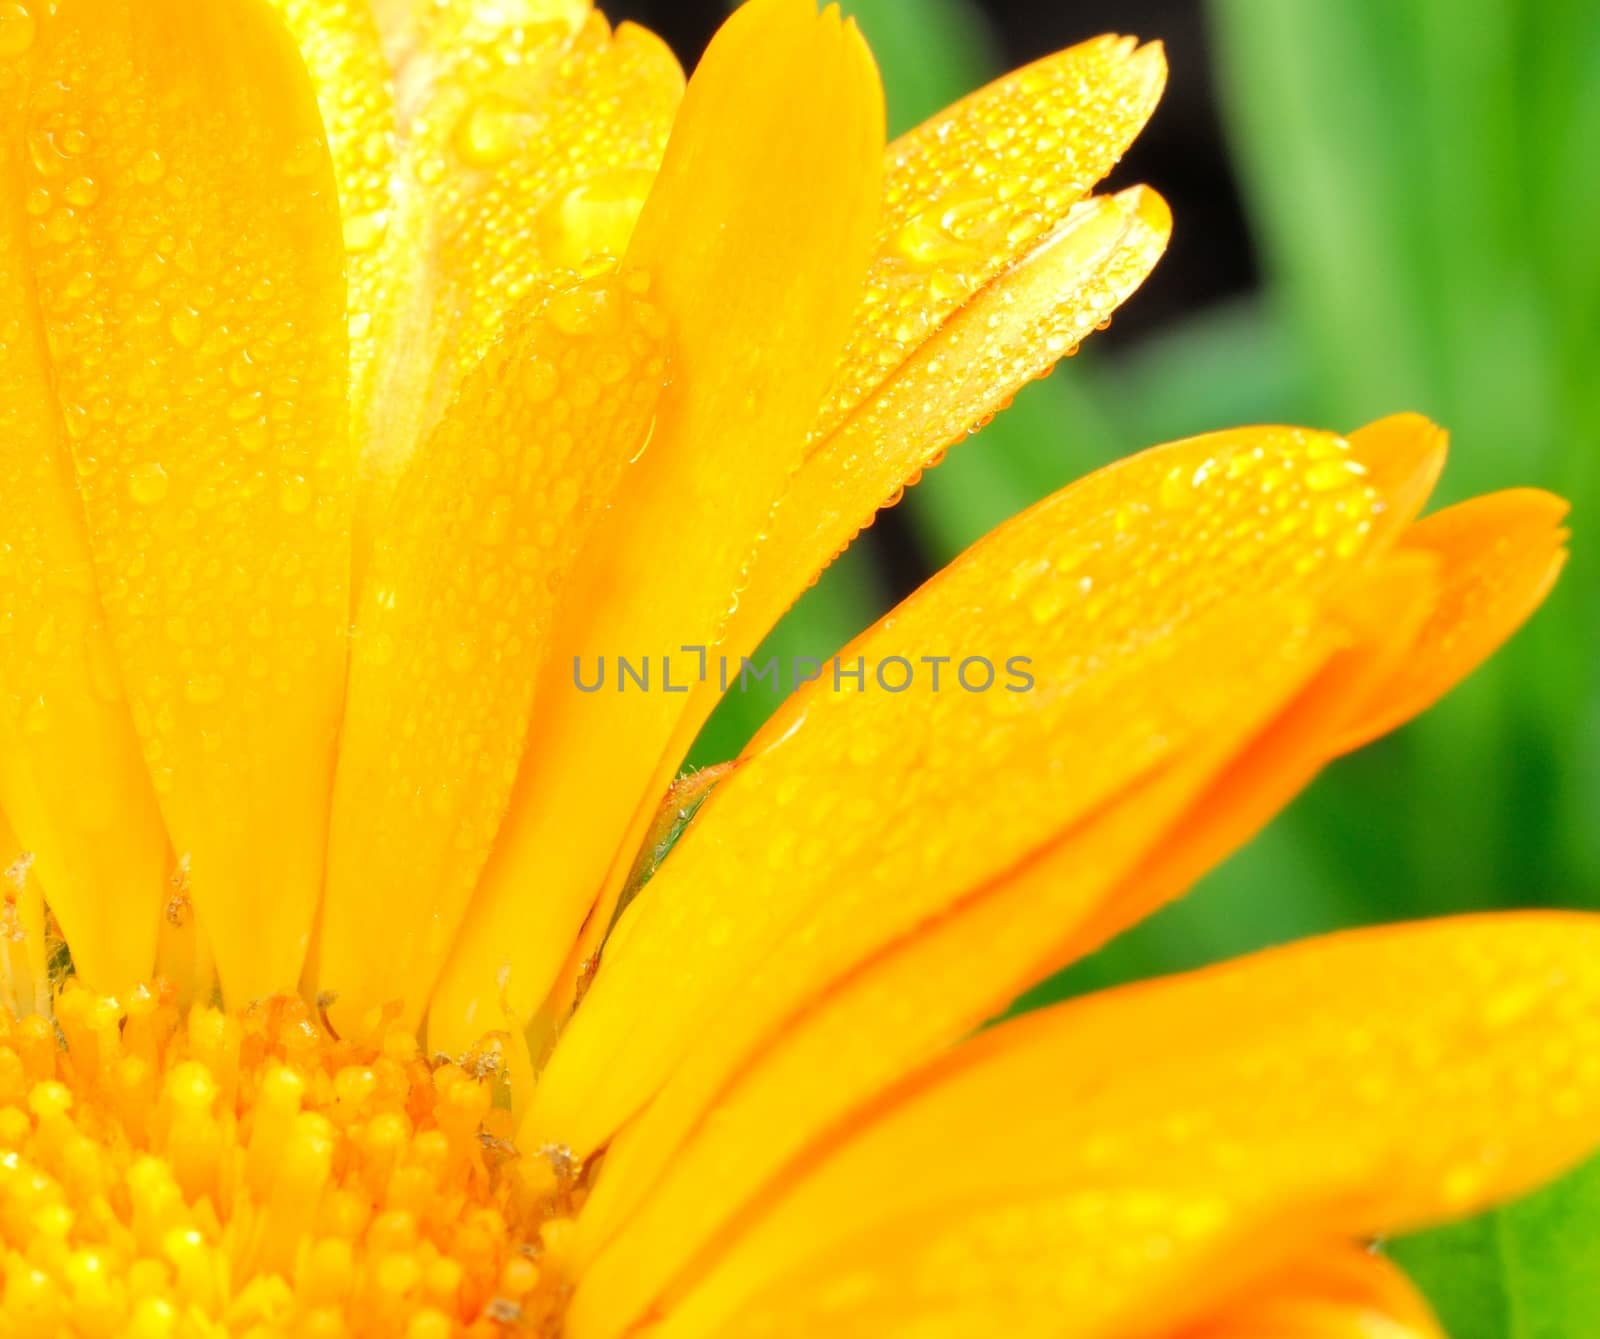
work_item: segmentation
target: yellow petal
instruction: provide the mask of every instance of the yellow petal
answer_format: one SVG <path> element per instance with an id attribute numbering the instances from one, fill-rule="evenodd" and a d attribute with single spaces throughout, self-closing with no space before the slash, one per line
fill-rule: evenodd
<path id="1" fill-rule="evenodd" d="M 542 30 L 559 22 L 571 33 L 577 30 L 593 10 L 589 0 L 493 0 L 368 0 L 382 35 L 384 47 L 393 66 L 404 75 L 413 60 L 449 55 L 451 36 L 465 33 L 478 42 L 499 35 L 515 41 L 514 27 L 533 27 L 536 38 Z M 413 74 L 407 82 L 416 82 L 420 76 Z"/>
<path id="2" fill-rule="evenodd" d="M 810 581 L 949 446 L 1004 407 L 1023 384 L 1050 371 L 1136 289 L 1157 262 L 1171 232 L 1171 217 L 1159 195 L 1141 186 L 1112 197 L 1081 201 L 1088 189 L 1113 166 L 1155 107 L 1166 75 L 1160 44 L 1135 49 L 1131 39 L 1104 36 L 1044 59 L 973 94 L 889 146 L 884 207 L 868 286 L 830 394 L 813 427 L 807 458 L 766 523 L 743 576 L 739 598 L 720 639 L 723 655 L 749 654 Z M 681 758 L 721 696 L 716 683 L 695 683 L 664 756 Z M 609 901 L 601 901 L 590 932 L 609 922 Z"/>
<path id="3" fill-rule="evenodd" d="M 321 920 L 320 986 L 337 994 L 342 1031 L 373 1006 L 404 1000 L 406 1025 L 414 1027 L 497 828 L 523 747 L 543 642 L 571 563 L 623 466 L 644 444 L 665 372 L 662 319 L 646 299 L 648 275 L 590 281 L 538 304 L 480 365 L 425 448 L 414 458 L 382 528 L 360 599 L 331 825 L 328 880 Z M 374 924 L 374 898 L 384 911 Z"/>
<path id="4" fill-rule="evenodd" d="M 1043 375 L 1143 281 L 1165 247 L 1172 221 L 1163 200 L 1148 188 L 1137 187 L 1114 196 L 1083 201 L 1036 250 L 977 293 L 908 355 L 888 380 L 811 449 L 771 516 L 746 572 L 739 600 L 722 634 L 718 652 L 734 660 L 750 653 L 799 594 L 885 505 L 890 505 L 929 466 L 937 463 L 946 446 L 1001 409 L 1027 380 Z M 717 677 L 693 684 L 664 757 L 683 757 L 721 695 Z M 611 919 L 611 901 L 602 898 L 573 960 L 587 960 Z M 620 890 L 613 878 L 606 889 L 611 898 Z"/>
<path id="5" fill-rule="evenodd" d="M 1019 69 L 963 99 L 896 141 L 890 148 L 885 175 L 885 206 L 868 286 L 829 398 L 814 427 L 818 440 L 832 431 L 973 295 L 1058 229 L 1073 207 L 1110 171 L 1152 114 L 1164 86 L 1167 66 L 1159 43 L 1137 48 L 1134 39 L 1107 35 L 1088 41 Z M 1109 316 L 1116 303 L 1103 293 L 1079 335 Z"/>
<path id="6" fill-rule="evenodd" d="M 1566 532 L 1561 526 L 1569 507 L 1562 499 L 1532 489 L 1495 493 L 1449 508 L 1416 524 L 1404 535 L 1405 548 L 1436 557 L 1441 569 L 1441 593 L 1431 619 L 1420 631 L 1412 653 L 1387 682 L 1377 687 L 1364 713 L 1350 725 L 1340 746 L 1351 749 L 1395 727 L 1433 704 L 1499 646 L 1532 614 L 1552 587 L 1564 563 Z"/>
<path id="7" fill-rule="evenodd" d="M 662 756 L 686 697 L 670 692 L 582 694 L 572 681 L 575 658 L 628 656 L 673 657 L 675 682 L 691 683 L 699 660 L 680 645 L 715 643 L 752 537 L 804 452 L 805 435 L 849 327 L 876 224 L 882 151 L 882 92 L 862 39 L 833 9 L 819 18 L 809 0 L 754 0 L 727 22 L 697 71 L 628 256 L 655 276 L 655 293 L 673 328 L 675 372 L 648 449 L 629 471 L 600 523 L 558 620 L 539 713 L 506 824 L 430 1015 L 430 1035 L 448 1050 L 505 1021 L 494 982 L 503 978 L 514 1016 L 523 1021 L 541 1004 L 614 862 L 623 878 L 633 851 L 677 760 Z"/>
<path id="8" fill-rule="evenodd" d="M 390 74 L 370 0 L 269 0 L 287 25 L 301 53 L 314 86 L 334 165 L 346 251 L 350 384 L 364 387 L 376 348 L 374 318 L 396 281 L 393 272 L 384 270 L 382 251 L 377 244 L 396 205 L 396 125 L 390 90 Z"/>
<path id="9" fill-rule="evenodd" d="M 23 184 L 35 148 L 50 163 L 51 141 L 29 141 L 22 131 L 30 67 L 38 50 L 37 35 L 28 50 L 0 59 L 0 104 L 5 117 L 0 139 L 0 177 L 6 193 L 0 209 L 0 287 L 10 304 L 0 324 L 0 493 L 7 501 L 6 541 L 0 548 L 0 802 L 22 850 L 34 856 L 28 889 L 47 884 L 55 915 L 73 941 L 76 968 L 95 989 L 121 993 L 149 975 L 153 967 L 167 853 L 166 837 L 122 693 L 94 584 L 89 544 L 74 484 L 74 471 L 52 385 L 42 316 L 30 277 L 31 256 L 58 213 L 54 199 Z"/>
<path id="10" fill-rule="evenodd" d="M 750 975 L 804 941 L 808 953 L 864 953 L 1024 859 L 1165 756 L 1238 710 L 1253 683 L 1302 650 L 1278 628 L 1232 638 L 1250 645 L 1229 677 L 1193 675 L 1184 659 L 1192 638 L 1247 620 L 1266 597 L 1302 605 L 1295 627 L 1314 634 L 1320 601 L 1354 568 L 1385 505 L 1342 438 L 1294 429 L 1244 429 L 1157 448 L 1093 475 L 1001 527 L 842 654 L 846 665 L 866 660 L 869 691 L 829 674 L 780 709 L 618 928 L 599 976 L 542 1079 L 533 1109 L 536 1137 L 589 1153 L 640 1107 Z M 884 692 L 870 676 L 893 657 L 947 657 L 939 690 L 926 663 L 908 691 Z M 965 691 L 956 677 L 965 658 L 987 659 L 996 677 L 988 692 Z M 653 1001 L 641 1020 L 635 1001 Z"/>
<path id="11" fill-rule="evenodd" d="M 343 674 L 349 553 L 343 272 L 336 195 L 315 102 L 297 53 L 275 16 L 255 0 L 195 6 L 175 0 L 65 0 L 41 29 L 39 63 L 25 126 L 31 150 L 22 188 L 38 210 L 30 229 L 30 258 L 111 639 L 166 823 L 179 853 L 191 858 L 192 895 L 209 928 L 226 990 L 235 1000 L 295 985 L 320 881 L 332 753 Z"/>
<path id="12" fill-rule="evenodd" d="M 8 822 L 0 815 L 0 1003 L 19 1016 L 34 1013 L 47 1017 L 51 1005 L 52 991 L 48 973 L 45 910 L 42 891 L 33 873 L 34 855 L 26 850 Z"/>
<path id="13" fill-rule="evenodd" d="M 1417 1227 L 1495 1203 L 1557 1173 L 1600 1142 L 1600 1078 L 1581 1040 L 1600 1025 L 1600 921 L 1583 915 L 1532 914 L 1468 919 L 1334 936 L 1196 974 L 1085 998 L 990 1030 L 884 1102 L 875 1117 L 796 1170 L 783 1197 L 741 1225 L 739 1237 L 699 1262 L 703 1277 L 667 1310 L 652 1338 L 889 1333 L 1055 1335 L 1068 1314 L 1075 1339 L 1108 1339 L 1180 1329 L 1329 1239 Z"/>
<path id="14" fill-rule="evenodd" d="M 1164 201 L 1148 188 L 1140 187 L 1083 202 L 1041 247 L 976 294 L 904 360 L 896 370 L 812 449 L 770 522 L 736 612 L 724 635 L 724 645 L 736 652 L 751 651 L 802 590 L 886 504 L 980 422 L 1000 410 L 1023 384 L 1045 374 L 1143 281 L 1161 255 L 1170 234 L 1171 218 Z M 715 703 L 710 700 L 697 715 L 698 724 Z"/>
<path id="15" fill-rule="evenodd" d="M 1082 949 L 1084 928 L 1146 900 L 1150 866 L 1175 863 L 1175 847 L 1199 858 L 1183 861 L 1189 880 L 1245 840 L 1304 784 L 1327 755 L 1327 741 L 1394 654 L 1350 649 L 1329 660 L 1348 632 L 1330 617 L 1322 637 L 1308 637 L 1294 614 L 1265 601 L 1238 620 L 1190 641 L 1181 659 L 1191 676 L 1248 684 L 1193 741 L 1172 740 L 1175 756 L 1057 841 L 858 964 L 824 989 L 809 933 L 799 934 L 738 990 L 737 1005 L 709 1025 L 659 1095 L 608 1153 L 601 1179 L 580 1220 L 584 1257 L 618 1231 L 618 1219 L 646 1203 L 586 1272 L 571 1317 L 594 1334 L 619 1333 L 772 1177 L 827 1131 Z M 1387 570 L 1363 582 L 1388 618 L 1409 630 L 1425 611 L 1430 585 Z M 1257 648 L 1286 640 L 1300 640 L 1305 654 L 1275 667 Z M 1187 885 L 1161 879 L 1163 898 Z M 828 1083 L 807 1081 L 825 1070 Z"/>
<path id="16" fill-rule="evenodd" d="M 1169 1339 L 1446 1339 L 1428 1307 L 1406 1277 L 1388 1260 L 1372 1251 L 1344 1245 L 1314 1252 L 1220 1309 L 1218 1313 Z"/>
<path id="17" fill-rule="evenodd" d="M 373 253 L 389 284 L 372 316 L 377 359 L 354 389 L 357 440 L 363 444 L 364 491 L 357 534 L 367 535 L 388 504 L 406 460 L 440 418 L 466 372 L 482 355 L 516 304 L 542 282 L 563 272 L 603 267 L 621 253 L 657 166 L 683 89 L 682 71 L 664 42 L 628 23 L 613 33 L 603 17 L 573 0 L 467 3 L 378 6 L 395 71 L 399 137 L 395 199 L 389 212 L 345 225 L 353 254 Z"/>

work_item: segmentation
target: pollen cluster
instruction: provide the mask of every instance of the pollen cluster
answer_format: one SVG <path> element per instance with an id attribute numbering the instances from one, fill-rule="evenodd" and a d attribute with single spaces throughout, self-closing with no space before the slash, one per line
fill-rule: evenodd
<path id="1" fill-rule="evenodd" d="M 181 1009 L 169 990 L 139 991 L 124 1001 L 98 997 L 69 983 L 55 1003 L 55 1020 L 0 1011 L 0 1334 L 150 1339 L 160 1336 L 393 1336 L 414 1339 L 556 1332 L 566 1295 L 562 1263 L 575 1193 L 567 1160 L 555 1150 L 520 1158 L 510 1144 L 511 1114 L 496 1051 L 489 1045 L 458 1063 L 422 1055 L 415 1037 L 391 1026 L 362 1044 L 336 1038 L 302 1000 L 275 998 L 235 1015 L 204 1006 Z"/>

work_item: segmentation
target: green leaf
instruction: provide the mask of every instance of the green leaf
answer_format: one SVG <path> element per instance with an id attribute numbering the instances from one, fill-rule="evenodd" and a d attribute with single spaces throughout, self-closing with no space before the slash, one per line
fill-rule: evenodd
<path id="1" fill-rule="evenodd" d="M 1427 1292 L 1452 1339 L 1574 1339 L 1592 1333 L 1600 1313 L 1600 1160 L 1596 1160 L 1525 1200 L 1473 1220 L 1393 1243 L 1389 1250 Z"/>

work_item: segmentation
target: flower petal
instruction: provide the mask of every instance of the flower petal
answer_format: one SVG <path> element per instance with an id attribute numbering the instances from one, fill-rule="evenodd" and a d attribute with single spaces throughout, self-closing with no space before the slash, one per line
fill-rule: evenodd
<path id="1" fill-rule="evenodd" d="M 1152 113 L 1165 81 L 1165 62 L 1159 43 L 1136 49 L 1132 39 L 1104 35 L 1044 59 L 982 88 L 890 145 L 886 161 L 885 206 L 866 293 L 803 464 L 769 518 L 745 568 L 738 599 L 719 640 L 722 655 L 749 654 L 816 575 L 949 446 L 1005 406 L 1025 382 L 1049 372 L 1141 284 L 1163 252 L 1172 224 L 1164 202 L 1146 187 L 1086 201 L 1081 197 L 1112 167 Z M 685 754 L 721 695 L 713 680 L 694 683 L 663 756 L 669 768 Z M 608 922 L 618 883 L 613 876 L 590 924 L 591 937 Z"/>
<path id="2" fill-rule="evenodd" d="M 603 1174 L 579 1221 L 584 1258 L 616 1234 L 588 1271 L 572 1305 L 575 1325 L 602 1314 L 620 1323 L 641 1312 L 713 1235 L 808 1146 L 907 1073 L 1002 1009 L 1014 996 L 1101 939 L 1094 929 L 1132 906 L 1145 913 L 1245 841 L 1308 781 L 1327 756 L 1327 741 L 1424 615 L 1432 577 L 1423 563 L 1399 573 L 1386 563 L 1366 582 L 1368 602 L 1398 630 L 1377 648 L 1353 647 L 1328 657 L 1350 635 L 1335 619 L 1275 676 L 1257 674 L 1243 702 L 1208 735 L 1175 747 L 1173 759 L 1020 867 L 979 888 L 806 999 L 804 979 L 821 980 L 803 937 L 741 988 L 738 1007 L 708 1031 L 606 1158 Z M 1241 681 L 1239 651 L 1259 637 L 1304 637 L 1294 617 L 1265 603 L 1249 615 L 1255 631 L 1230 626 L 1192 643 L 1183 660 L 1194 675 Z M 807 1081 L 821 1066 L 830 1076 L 826 1085 Z M 617 1220 L 638 1209 L 620 1235 Z M 621 1331 L 617 1322 L 593 1333 Z"/>
<path id="3" fill-rule="evenodd" d="M 1503 1200 L 1562 1170 L 1600 1141 L 1600 1069 L 1587 1062 L 1588 1040 L 1600 1026 L 1600 920 L 1585 915 L 1534 914 L 1476 918 L 1334 936 L 1190 975 L 1090 997 L 992 1029 L 882 1103 L 875 1117 L 795 1172 L 786 1193 L 701 1263 L 704 1274 L 652 1332 L 653 1338 L 887 1333 L 1053 1335 L 1070 1315 L 1074 1339 L 1110 1339 L 1183 1327 L 1330 1238 L 1417 1227 Z"/>
<path id="4" fill-rule="evenodd" d="M 46 934 L 45 907 L 42 891 L 32 869 L 35 862 L 4 817 L 0 816 L 0 907 L 0 1003 L 19 1017 L 32 1013 L 48 1017 L 51 1001 Z"/>
<path id="5" fill-rule="evenodd" d="M 47 885 L 54 914 L 72 939 L 77 970 L 98 990 L 123 992 L 149 976 L 153 966 L 168 854 L 166 836 L 121 689 L 93 580 L 92 560 L 59 409 L 54 398 L 43 321 L 30 273 L 32 249 L 47 223 L 36 213 L 39 197 L 23 195 L 24 160 L 31 150 L 21 131 L 34 49 L 0 60 L 0 99 L 5 128 L 0 135 L 0 177 L 7 193 L 0 211 L 0 286 L 11 304 L 0 324 L 0 493 L 7 501 L 6 541 L 0 548 L 0 805 L 23 850 L 33 854 L 28 897 Z"/>
<path id="6" fill-rule="evenodd" d="M 534 1136 L 589 1154 L 638 1109 L 753 977 L 785 963 L 786 989 L 803 994 L 1033 854 L 1191 740 L 1203 741 L 1236 713 L 1249 713 L 1251 684 L 1269 681 L 1316 639 L 1326 600 L 1358 567 L 1386 506 L 1343 438 L 1293 429 L 1243 429 L 1158 448 L 1106 469 L 1049 499 L 988 537 L 843 654 L 875 668 L 897 655 L 947 656 L 942 692 L 926 671 L 909 692 L 853 692 L 849 680 L 814 683 L 781 708 L 617 929 L 601 972 L 541 1081 L 532 1114 Z M 977 657 L 995 668 L 991 692 L 961 691 L 955 662 Z M 1225 674 L 1195 675 L 1190 658 L 1206 637 L 1222 638 L 1213 659 L 1235 655 Z M 1032 691 L 1017 691 L 1015 657 L 1031 658 Z M 1279 618 L 1254 619 L 1269 599 L 1288 608 Z M 811 981 L 786 970 L 817 955 Z M 763 870 L 760 896 L 749 895 L 753 870 Z M 633 1002 L 654 1001 L 642 1019 Z"/>
<path id="7" fill-rule="evenodd" d="M 31 151 L 22 187 L 33 211 L 30 260 L 113 646 L 163 812 L 177 850 L 192 857 L 192 887 L 230 997 L 240 1000 L 295 985 L 321 879 L 327 802 L 343 675 L 349 555 L 343 263 L 336 195 L 316 105 L 298 55 L 275 16 L 254 0 L 195 6 L 175 0 L 64 0 L 40 31 L 39 64 L 25 124 Z"/>
<path id="8" fill-rule="evenodd" d="M 1566 558 L 1564 521 L 1568 508 L 1564 500 L 1538 490 L 1522 489 L 1487 495 L 1446 509 L 1421 521 L 1405 534 L 1406 548 L 1438 557 L 1441 570 L 1440 598 L 1429 621 L 1419 633 L 1414 651 L 1374 693 L 1368 709 L 1352 722 L 1340 747 L 1353 749 L 1427 709 L 1513 634 L 1541 603 L 1558 576 Z"/>
<path id="9" fill-rule="evenodd" d="M 873 518 L 940 458 L 946 446 L 1004 407 L 1026 381 L 1045 374 L 1141 283 L 1164 250 L 1172 221 L 1163 200 L 1148 188 L 1137 187 L 1112 197 L 1097 197 L 1070 209 L 1058 228 L 1029 254 L 973 295 L 941 325 L 922 321 L 931 330 L 872 393 L 819 441 L 814 435 L 809 454 L 771 514 L 747 567 L 736 607 L 721 634 L 718 652 L 731 659 L 751 653 L 794 600 Z M 694 682 L 663 758 L 674 761 L 685 754 L 722 694 L 717 679 Z M 612 877 L 573 960 L 587 961 L 609 921 L 620 884 Z M 899 303 L 941 308 L 951 276 L 930 265 L 930 292 L 901 291 Z M 898 256 L 895 230 L 879 239 L 881 270 L 885 250 Z M 1016 179 L 1004 177 L 989 184 L 997 200 Z M 877 308 L 870 304 L 856 318 L 869 323 Z M 905 156 L 891 146 L 890 167 Z"/>
<path id="10" fill-rule="evenodd" d="M 504 831 L 445 976 L 430 1020 L 430 1037 L 449 1050 L 504 1022 L 495 982 L 504 976 L 513 1012 L 523 1020 L 541 1004 L 613 862 L 629 863 L 626 834 L 649 821 L 651 790 L 684 698 L 672 692 L 583 694 L 572 683 L 575 658 L 674 655 L 676 682 L 690 683 L 697 657 L 676 651 L 684 642 L 714 644 L 750 542 L 804 451 L 805 434 L 845 338 L 870 252 L 880 190 L 883 103 L 876 73 L 860 35 L 832 9 L 819 18 L 810 0 L 753 0 L 729 19 L 697 71 L 628 256 L 655 276 L 655 292 L 673 327 L 675 372 L 649 448 L 627 473 L 582 562 L 558 623 L 542 691 L 549 708 L 537 719 Z"/>
<path id="11" fill-rule="evenodd" d="M 371 0 L 268 0 L 284 20 L 300 51 L 314 87 L 333 160 L 345 240 L 350 374 L 351 385 L 364 386 L 377 351 L 373 319 L 395 281 L 375 243 L 394 209 L 396 184 L 396 124 L 390 89 L 390 77 Z"/>
<path id="12" fill-rule="evenodd" d="M 1170 235 L 1171 219 L 1164 201 L 1149 188 L 1137 187 L 1110 197 L 1095 197 L 1074 209 L 1060 228 L 1035 251 L 974 296 L 902 361 L 898 368 L 815 445 L 771 519 L 736 612 L 724 634 L 724 646 L 736 652 L 750 652 L 804 588 L 887 504 L 976 424 L 1000 410 L 1025 383 L 1045 374 L 1133 291 L 1156 264 Z M 715 701 L 706 703 L 696 718 L 707 715 Z"/>
<path id="13" fill-rule="evenodd" d="M 967 301 L 1059 229 L 1077 203 L 1110 171 L 1153 113 L 1165 84 L 1166 64 L 1159 43 L 1137 48 L 1135 39 L 1106 34 L 1040 60 L 979 89 L 896 141 L 890 148 L 885 175 L 885 207 L 866 293 L 827 402 L 813 428 L 817 441 L 831 433 Z M 1114 303 L 1100 303 L 1082 333 L 1108 315 Z"/>
<path id="14" fill-rule="evenodd" d="M 1372 1251 L 1344 1245 L 1319 1251 L 1286 1267 L 1283 1271 L 1171 1339 L 1446 1339 L 1430 1310 L 1408 1279 L 1388 1259 Z"/>
<path id="15" fill-rule="evenodd" d="M 377 359 L 354 389 L 357 440 L 363 444 L 364 493 L 358 516 L 358 538 L 368 535 L 388 504 L 406 460 L 441 417 L 465 374 L 483 354 L 517 303 L 542 281 L 564 273 L 604 268 L 622 251 L 658 164 L 684 87 L 681 69 L 665 44 L 642 28 L 626 23 L 613 33 L 603 16 L 572 0 L 524 0 L 503 4 L 383 5 L 378 13 L 394 58 L 399 137 L 398 174 L 393 209 L 354 228 L 352 252 L 370 248 L 393 285 L 373 315 Z"/>
<path id="16" fill-rule="evenodd" d="M 476 370 L 429 443 L 416 456 L 384 521 L 359 602 L 330 833 L 328 882 L 321 917 L 320 986 L 338 994 L 335 1017 L 344 1031 L 372 1006 L 404 1000 L 406 1024 L 414 1028 L 497 829 L 526 737 L 534 686 L 554 607 L 580 545 L 625 464 L 644 444 L 666 372 L 660 314 L 647 302 L 648 275 L 589 280 L 536 306 Z M 383 922 L 373 925 L 373 889 L 383 890 Z"/>

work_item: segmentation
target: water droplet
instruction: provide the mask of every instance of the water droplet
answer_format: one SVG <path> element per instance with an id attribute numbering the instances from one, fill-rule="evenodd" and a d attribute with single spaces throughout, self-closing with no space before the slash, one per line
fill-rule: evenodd
<path id="1" fill-rule="evenodd" d="M 653 180 L 653 172 L 636 169 L 620 169 L 598 175 L 577 185 L 545 209 L 539 218 L 540 238 L 544 250 L 555 263 L 577 270 L 582 269 L 594 256 L 622 256 Z"/>
<path id="2" fill-rule="evenodd" d="M 241 450 L 249 454 L 257 453 L 268 444 L 270 434 L 267 422 L 262 417 L 239 423 L 235 431 L 235 438 Z"/>
<path id="3" fill-rule="evenodd" d="M 209 705 L 220 701 L 225 694 L 225 682 L 220 674 L 199 674 L 190 678 L 185 685 L 185 696 L 188 701 L 196 705 Z"/>
<path id="4" fill-rule="evenodd" d="M 1306 486 L 1314 492 L 1331 492 L 1349 485 L 1366 472 L 1365 468 L 1357 461 L 1350 459 L 1327 459 L 1318 461 L 1310 466 L 1304 474 Z"/>
<path id="5" fill-rule="evenodd" d="M 49 729 L 51 721 L 50 710 L 44 698 L 40 697 L 30 701 L 24 715 L 24 733 L 31 735 L 43 734 Z"/>
<path id="6" fill-rule="evenodd" d="M 313 490 L 303 475 L 287 475 L 279 483 L 279 503 L 284 512 L 291 515 L 303 514 L 311 504 Z"/>
<path id="7" fill-rule="evenodd" d="M 453 139 L 458 152 L 468 163 L 482 167 L 490 167 L 509 158 L 532 137 L 536 120 L 525 105 L 503 95 L 491 94 L 482 98 L 471 107 L 458 123 Z"/>
<path id="8" fill-rule="evenodd" d="M 128 484 L 129 492 L 134 501 L 141 506 L 154 506 L 163 501 L 169 490 L 169 480 L 165 470 L 158 462 L 147 462 L 137 466 L 129 473 Z"/>
<path id="9" fill-rule="evenodd" d="M 30 49 L 34 42 L 37 31 L 37 22 L 26 5 L 12 0 L 6 3 L 0 3 L 0 58 L 21 55 Z"/>
<path id="10" fill-rule="evenodd" d="M 636 450 L 629 458 L 627 463 L 631 465 L 636 464 L 646 453 L 655 434 L 657 423 L 656 417 L 652 416 L 649 424 Z"/>
<path id="11" fill-rule="evenodd" d="M 387 230 L 389 218 L 387 210 L 377 210 L 362 214 L 354 214 L 344 221 L 344 238 L 347 251 L 353 253 L 369 251 L 378 245 Z"/>
<path id="12" fill-rule="evenodd" d="M 142 184 L 149 185 L 159 181 L 165 172 L 165 164 L 159 152 L 153 148 L 144 152 L 135 162 L 133 172 L 135 179 Z"/>
<path id="13" fill-rule="evenodd" d="M 203 323 L 200 315 L 194 308 L 182 304 L 168 317 L 167 326 L 170 335 L 179 346 L 186 349 L 193 349 L 198 345 L 203 333 Z"/>
<path id="14" fill-rule="evenodd" d="M 925 267 L 945 266 L 970 258 L 976 254 L 976 248 L 958 234 L 963 224 L 980 215 L 988 208 L 988 202 L 979 200 L 951 205 L 939 205 L 914 216 L 903 225 L 895 236 L 893 244 L 898 253 L 913 264 Z"/>
<path id="15" fill-rule="evenodd" d="M 83 176 L 73 180 L 63 190 L 63 196 L 71 204 L 82 207 L 92 206 L 98 200 L 100 192 L 98 184 L 91 177 Z"/>
<path id="16" fill-rule="evenodd" d="M 1186 466 L 1176 466 L 1163 477 L 1159 495 L 1161 504 L 1171 510 L 1181 510 L 1194 505 L 1196 498 L 1195 484 L 1202 478 L 1198 471 L 1191 473 Z"/>
<path id="17" fill-rule="evenodd" d="M 604 289 L 575 289 L 553 297 L 547 308 L 547 314 L 552 324 L 562 333 L 575 336 L 595 333 L 610 323 L 615 314 L 615 305 L 611 293 Z"/>

